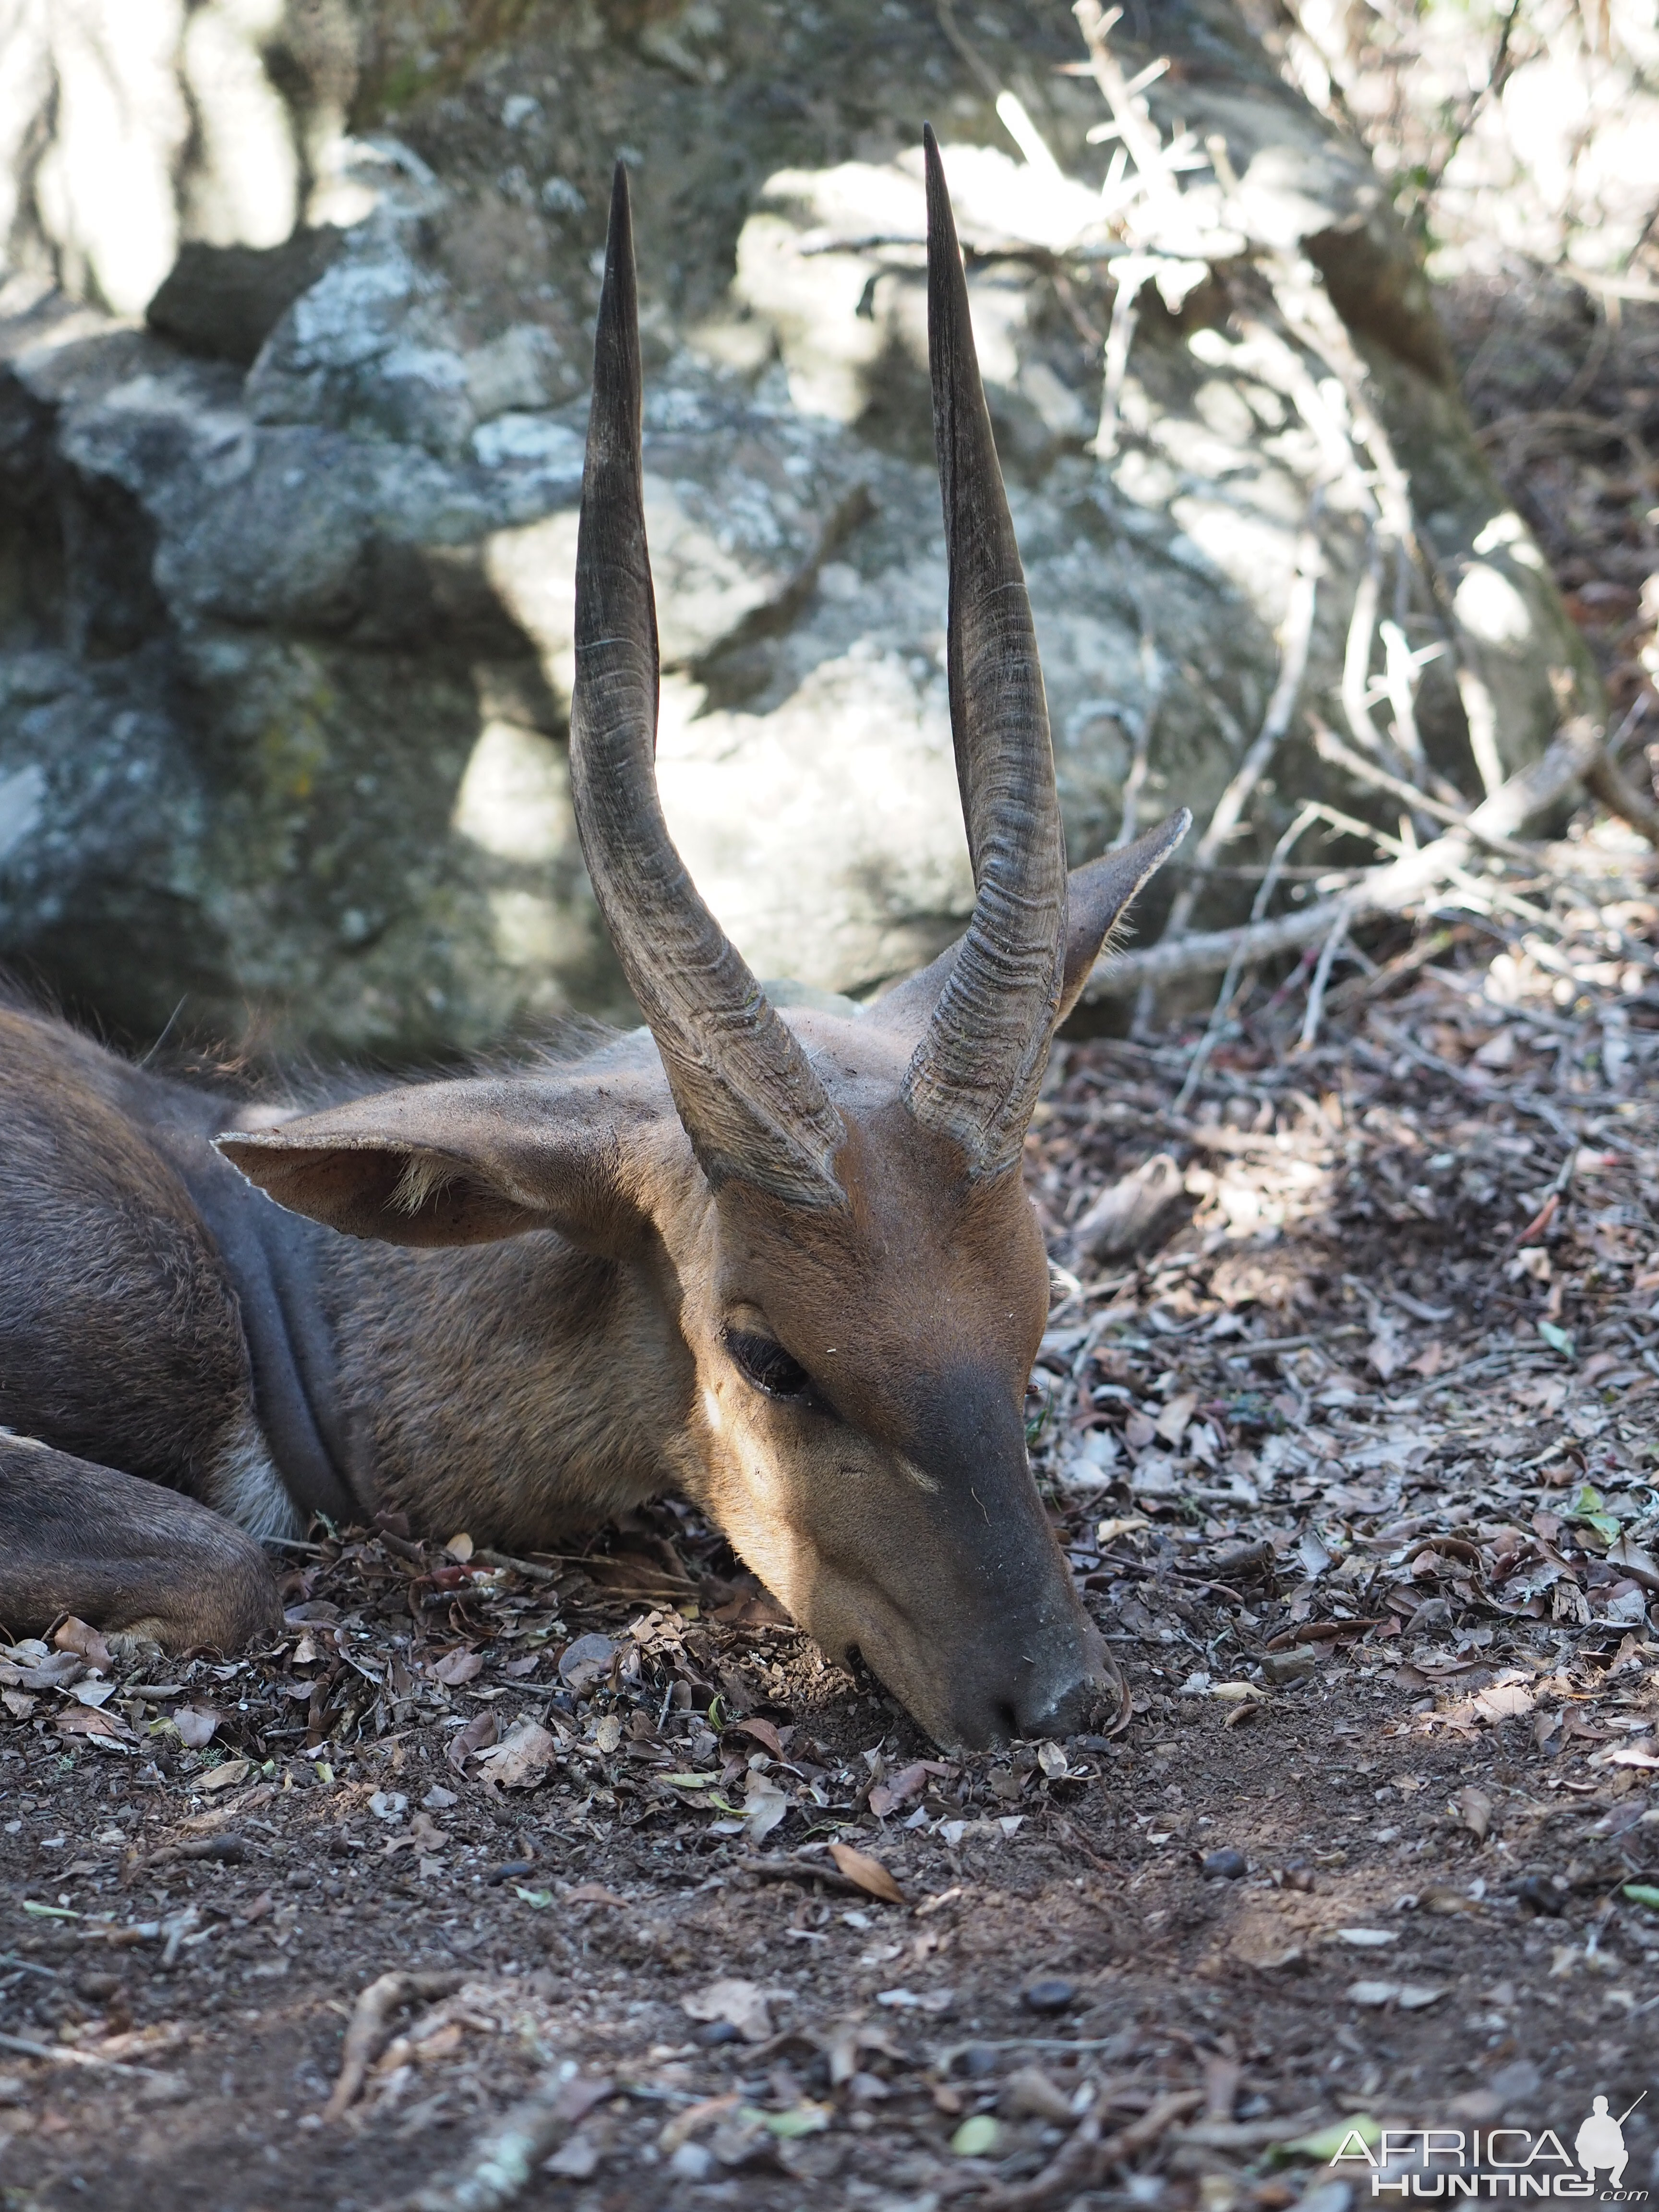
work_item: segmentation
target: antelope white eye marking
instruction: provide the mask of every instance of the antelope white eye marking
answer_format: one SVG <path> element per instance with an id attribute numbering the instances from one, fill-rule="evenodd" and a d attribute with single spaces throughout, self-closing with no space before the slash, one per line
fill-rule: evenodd
<path id="1" fill-rule="evenodd" d="M 717 1434 L 722 1431 L 724 1425 L 723 1414 L 717 1395 L 711 1387 L 705 1386 L 702 1395 L 705 1418 L 710 1428 Z"/>
<path id="2" fill-rule="evenodd" d="M 938 1494 L 941 1486 L 938 1480 L 932 1477 L 906 1457 L 900 1455 L 898 1463 L 907 1478 L 927 1494 Z"/>

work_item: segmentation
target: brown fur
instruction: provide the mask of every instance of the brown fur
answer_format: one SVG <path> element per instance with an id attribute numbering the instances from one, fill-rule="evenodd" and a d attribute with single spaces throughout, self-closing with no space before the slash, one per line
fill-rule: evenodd
<path id="1" fill-rule="evenodd" d="M 0 1434 L 0 1526 L 6 1550 L 0 1581 L 0 1627 L 9 1639 L 43 1633 L 64 1613 L 91 1621 L 106 1632 L 180 1650 L 203 1645 L 228 1653 L 282 1626 L 282 1611 L 261 1547 L 216 1513 L 160 1487 L 32 1442 Z"/>
<path id="2" fill-rule="evenodd" d="M 198 1506 L 145 1489 L 135 1474 L 246 1515 L 235 1471 L 282 1434 L 279 1389 L 249 1355 L 261 1241 L 280 1229 L 306 1303 L 283 1310 L 279 1333 L 312 1332 L 306 1386 L 349 1510 L 404 1510 L 423 1534 L 535 1549 L 673 1486 L 690 1492 L 829 1650 L 857 1648 L 938 1739 L 952 1745 L 1077 1727 L 1107 1693 L 1102 1649 L 1078 1601 L 1025 1464 L 1023 1394 L 1048 1307 L 1046 1254 L 1017 1171 L 976 1178 L 951 1138 L 925 1129 L 900 1102 L 904 1072 L 950 957 L 858 1020 L 798 1010 L 786 1018 L 848 1133 L 835 1164 L 845 1207 L 801 1207 L 732 1178 L 716 1193 L 695 1159 L 647 1034 L 601 1042 L 577 1061 L 398 1089 L 289 1118 L 132 1070 L 47 1018 L 0 1011 L 0 1209 L 9 1264 L 0 1278 L 0 1425 L 43 1437 L 52 1454 L 8 1444 L 0 1463 L 0 1622 L 23 1633 L 63 1607 L 108 1628 L 139 1619 L 170 1644 L 233 1642 L 273 1617 L 271 1587 L 248 1540 Z M 1130 854 L 1079 872 L 1067 974 L 1079 975 L 1145 867 Z M 808 1395 L 777 1395 L 753 1380 L 744 1341 L 799 1363 Z"/>

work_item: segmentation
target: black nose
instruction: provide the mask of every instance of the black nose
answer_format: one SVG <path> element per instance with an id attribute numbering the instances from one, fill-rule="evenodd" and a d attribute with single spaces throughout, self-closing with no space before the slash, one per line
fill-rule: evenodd
<path id="1" fill-rule="evenodd" d="M 1030 1694 L 1020 1700 L 1015 1709 L 1016 1734 L 1024 1738 L 1060 1739 L 1081 1733 L 1100 1722 L 1115 1717 L 1116 1694 L 1103 1670 L 1091 1670 L 1062 1684 L 1032 1684 Z"/>
<path id="2" fill-rule="evenodd" d="M 1014 1739 L 1059 1739 L 1106 1724 L 1117 1715 L 1120 1695 L 1097 1631 L 1090 1625 L 1079 1625 L 1053 1641 L 1046 1652 L 1035 1644 L 1029 1651 L 1001 1654 L 1002 1664 L 962 1681 L 954 1713 L 958 1741 L 969 1748 L 985 1748 Z"/>

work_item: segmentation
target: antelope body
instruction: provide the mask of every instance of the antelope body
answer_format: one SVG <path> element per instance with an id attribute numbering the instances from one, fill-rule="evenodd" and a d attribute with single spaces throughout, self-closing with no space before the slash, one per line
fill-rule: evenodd
<path id="1" fill-rule="evenodd" d="M 689 1493 L 828 1651 L 857 1650 L 942 1744 L 967 1746 L 1081 1727 L 1107 1693 L 1103 1656 L 1045 1519 L 1025 1459 L 1023 1394 L 1048 1307 L 1046 1253 L 1020 1175 L 1021 1148 L 1050 1042 L 1115 920 L 1185 830 L 1184 816 L 1067 878 L 1033 627 L 974 356 L 965 284 L 937 149 L 927 134 L 931 364 L 951 580 L 949 678 L 957 766 L 978 894 L 959 944 L 857 1018 L 771 1006 L 687 878 L 657 806 L 653 767 L 658 651 L 641 493 L 639 356 L 628 191 L 618 170 L 600 310 L 579 551 L 571 782 L 590 876 L 648 1029 L 502 1073 L 421 1084 L 289 1115 L 133 1068 L 42 1014 L 0 1006 L 0 1626 L 19 1636 L 68 1609 L 113 1633 L 231 1648 L 280 1620 L 259 1537 L 301 1532 L 314 1509 L 348 1521 L 402 1510 L 419 1530 L 520 1550 L 545 1547 L 671 1487 Z"/>

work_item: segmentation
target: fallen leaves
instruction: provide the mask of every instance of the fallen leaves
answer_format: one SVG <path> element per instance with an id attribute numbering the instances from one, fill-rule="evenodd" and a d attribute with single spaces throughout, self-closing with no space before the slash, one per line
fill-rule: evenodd
<path id="1" fill-rule="evenodd" d="M 775 1996 L 751 1980 L 738 1978 L 721 1978 L 701 1990 L 680 1999 L 682 2009 L 692 2019 L 707 2023 L 724 2022 L 734 2028 L 744 2040 L 755 2045 L 768 2040 L 772 2033 L 769 2007 Z"/>
<path id="2" fill-rule="evenodd" d="M 445 1756 L 447 1762 L 457 1772 L 465 1772 L 468 1761 L 475 1753 L 495 1743 L 498 1732 L 498 1726 L 493 1708 L 487 1707 L 455 1733 L 446 1748 Z"/>
<path id="3" fill-rule="evenodd" d="M 517 1722 L 499 1741 L 477 1748 L 474 1754 L 477 1764 L 487 1780 L 504 1788 L 532 1789 L 544 1779 L 555 1760 L 558 1748 L 557 1739 L 535 1722 L 526 1717 Z"/>
<path id="4" fill-rule="evenodd" d="M 1472 1784 L 1460 1790 L 1457 1800 L 1458 1813 L 1462 1823 L 1474 1835 L 1478 1844 L 1484 1844 L 1492 1829 L 1494 1809 L 1493 1801 L 1486 1792 Z"/>
<path id="5" fill-rule="evenodd" d="M 906 1902 L 903 1894 L 887 1868 L 878 1858 L 842 1841 L 830 1844 L 829 1855 L 839 1873 L 866 1894 L 880 1901 L 902 1905 Z"/>
<path id="6" fill-rule="evenodd" d="M 1351 1985 L 1347 1992 L 1348 2002 L 1361 2008 L 1379 2009 L 1394 2006 L 1402 2011 L 1420 2011 L 1439 2002 L 1449 1992 L 1444 1986 L 1362 1979 Z"/>
<path id="7" fill-rule="evenodd" d="M 232 1758 L 192 1777 L 192 1787 L 210 1793 L 232 1788 L 246 1781 L 253 1770 L 253 1761 L 246 1758 Z"/>

